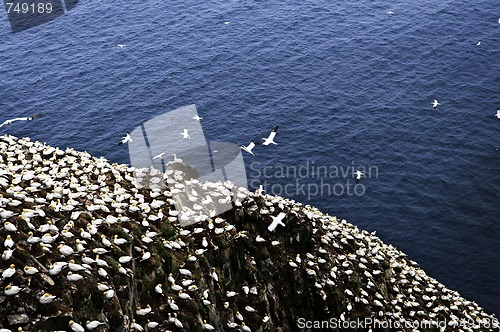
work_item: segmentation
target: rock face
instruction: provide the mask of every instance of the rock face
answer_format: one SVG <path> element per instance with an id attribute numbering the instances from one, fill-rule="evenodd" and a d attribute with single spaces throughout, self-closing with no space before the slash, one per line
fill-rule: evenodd
<path id="1" fill-rule="evenodd" d="M 486 314 L 476 303 L 467 300 L 430 277 L 404 254 L 371 234 L 347 222 L 291 200 L 254 193 L 228 183 L 194 184 L 220 193 L 220 198 L 235 197 L 234 208 L 219 217 L 192 213 L 199 222 L 181 228 L 170 189 L 143 188 L 134 181 L 134 169 L 91 157 L 88 153 L 49 147 L 41 143 L 4 135 L 0 140 L 0 205 L 2 258 L 0 265 L 2 273 L 0 301 L 0 324 L 4 329 L 30 331 L 86 330 L 103 331 L 194 331 L 207 330 L 230 331 L 283 331 L 306 330 L 321 326 L 325 330 L 357 330 L 412 331 L 416 326 L 420 331 L 499 330 L 494 317 Z M 284 213 L 282 221 L 272 232 L 267 228 L 280 213 Z M 180 188 L 180 184 L 170 183 L 169 188 Z"/>

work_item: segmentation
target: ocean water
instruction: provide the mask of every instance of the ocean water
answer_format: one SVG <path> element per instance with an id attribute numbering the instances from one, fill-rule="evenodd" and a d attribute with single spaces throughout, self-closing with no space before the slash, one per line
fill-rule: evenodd
<path id="1" fill-rule="evenodd" d="M 415 4 L 402 1 L 289 1 L 285 3 L 265 1 L 151 1 L 143 2 L 82 0 L 76 8 L 52 22 L 15 34 L 11 32 L 6 13 L 0 4 L 0 120 L 42 112 L 45 116 L 31 123 L 19 123 L 0 129 L 1 133 L 25 136 L 53 145 L 84 150 L 118 163 L 129 163 L 127 147 L 115 145 L 123 134 L 155 116 L 184 105 L 196 103 L 208 140 L 245 144 L 265 136 L 278 124 L 277 146 L 255 148 L 256 157 L 245 155 L 250 184 L 267 183 L 267 191 L 309 203 L 372 232 L 405 252 L 432 276 L 489 311 L 500 315 L 500 177 L 500 122 L 493 116 L 500 105 L 500 13 L 497 1 L 422 0 Z M 366 175 L 356 188 L 351 169 L 364 168 Z M 430 104 L 435 98 L 442 104 L 435 111 Z"/>

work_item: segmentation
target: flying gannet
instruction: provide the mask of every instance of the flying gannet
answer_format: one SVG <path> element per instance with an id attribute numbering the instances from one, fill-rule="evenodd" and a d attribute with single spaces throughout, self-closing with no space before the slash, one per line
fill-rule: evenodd
<path id="1" fill-rule="evenodd" d="M 276 216 L 271 216 L 272 220 L 273 219 L 272 223 L 268 226 L 268 230 L 271 232 L 273 232 L 276 228 L 278 225 L 278 224 L 284 227 L 285 227 L 285 225 L 282 221 L 283 219 L 286 215 L 286 213 L 282 212 L 281 212 L 275 217 Z"/>
<path id="2" fill-rule="evenodd" d="M 357 171 L 353 173 L 356 175 L 356 181 L 358 184 L 360 180 L 363 175 L 364 175 L 361 171 L 357 170 Z"/>
<path id="3" fill-rule="evenodd" d="M 189 139 L 190 137 L 188 130 L 189 129 L 184 129 L 182 133 L 179 134 L 183 136 L 183 139 Z"/>
<path id="4" fill-rule="evenodd" d="M 1 124 L 0 123 L 0 128 L 6 125 L 11 125 L 13 122 L 18 121 L 30 121 L 41 117 L 43 115 L 40 113 L 38 113 L 28 117 L 22 117 L 10 119 L 5 121 Z"/>
<path id="5" fill-rule="evenodd" d="M 437 106 L 440 105 L 440 104 L 436 98 L 432 103 L 432 105 L 433 109 L 437 109 Z"/>
<path id="6" fill-rule="evenodd" d="M 276 144 L 278 143 L 274 142 L 274 139 L 277 133 L 278 127 L 277 125 L 269 135 L 267 138 L 261 138 L 265 141 L 261 144 L 265 146 L 266 146 L 270 144 L 278 145 Z"/>
<path id="7" fill-rule="evenodd" d="M 249 146 L 241 146 L 240 148 L 249 153 L 252 155 L 254 155 L 254 152 L 253 154 L 252 150 L 256 145 L 260 145 L 262 143 L 258 142 L 252 142 L 247 145 Z"/>
<path id="8" fill-rule="evenodd" d="M 162 156 L 166 153 L 164 152 L 161 153 L 157 155 L 152 158 L 154 161 L 154 159 L 158 159 L 162 158 Z"/>
<path id="9" fill-rule="evenodd" d="M 119 145 L 131 142 L 133 142 L 133 140 L 132 140 L 129 132 L 127 132 L 126 136 L 122 137 L 122 138 L 118 144 Z"/>

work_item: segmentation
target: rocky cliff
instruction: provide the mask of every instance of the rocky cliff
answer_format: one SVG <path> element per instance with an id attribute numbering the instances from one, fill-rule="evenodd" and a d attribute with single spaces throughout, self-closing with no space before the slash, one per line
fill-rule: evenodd
<path id="1" fill-rule="evenodd" d="M 0 324 L 5 331 L 168 331 L 194 331 L 207 330 L 230 331 L 283 331 L 306 330 L 321 326 L 325 330 L 353 330 L 420 331 L 499 330 L 493 316 L 487 314 L 477 305 L 430 277 L 402 252 L 349 223 L 292 200 L 251 192 L 228 183 L 197 184 L 209 188 L 223 199 L 232 198 L 233 208 L 219 216 L 199 214 L 195 223 L 181 228 L 176 202 L 172 198 L 172 189 L 183 186 L 170 182 L 167 187 L 148 189 L 136 183 L 133 169 L 125 165 L 110 164 L 103 158 L 97 159 L 84 152 L 54 148 L 41 143 L 5 135 L 0 138 L 0 237 L 3 254 L 1 262 Z M 194 192 L 190 200 L 198 200 Z"/>

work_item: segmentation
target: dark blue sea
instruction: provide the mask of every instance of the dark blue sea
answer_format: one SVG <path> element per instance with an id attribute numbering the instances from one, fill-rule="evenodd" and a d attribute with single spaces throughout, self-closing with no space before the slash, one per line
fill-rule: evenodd
<path id="1" fill-rule="evenodd" d="M 500 9 L 496 0 L 456 1 L 447 0 L 397 1 L 209 1 L 107 1 L 83 0 L 71 11 L 51 22 L 13 34 L 4 9 L 0 4 L 0 120 L 42 112 L 45 116 L 32 122 L 17 123 L 0 129 L 1 133 L 24 136 L 53 145 L 84 150 L 113 162 L 129 163 L 127 146 L 116 144 L 127 131 L 156 116 L 185 105 L 196 104 L 207 139 L 242 144 L 267 136 L 274 126 L 279 126 L 276 146 L 256 147 L 255 158 L 245 153 L 248 176 L 253 185 L 266 182 L 268 193 L 279 193 L 317 207 L 372 232 L 403 251 L 422 266 L 429 275 L 500 316 L 500 122 L 494 116 L 500 105 Z M 355 194 L 352 168 L 366 170 Z M 431 104 L 435 98 L 441 105 L 434 111 Z"/>

